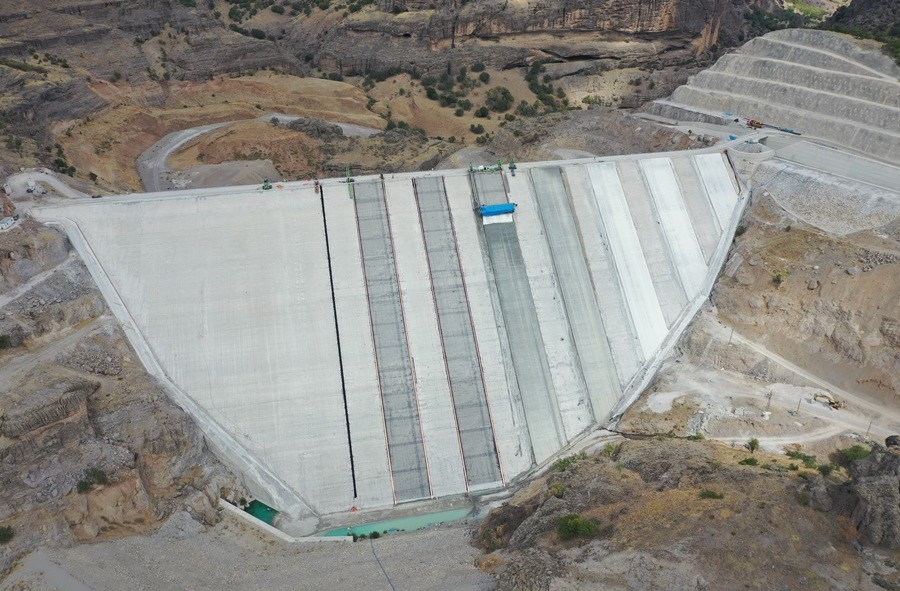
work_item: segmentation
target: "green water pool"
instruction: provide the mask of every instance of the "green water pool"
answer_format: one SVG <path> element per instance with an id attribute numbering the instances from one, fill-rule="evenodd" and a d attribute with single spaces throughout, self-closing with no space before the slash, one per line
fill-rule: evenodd
<path id="1" fill-rule="evenodd" d="M 395 519 L 375 522 L 351 527 L 339 528 L 326 531 L 322 535 L 331 537 L 357 535 L 369 535 L 374 532 L 382 533 L 396 531 L 411 531 L 425 528 L 434 525 L 461 519 L 468 516 L 472 513 L 472 508 L 464 508 Z"/>
<path id="2" fill-rule="evenodd" d="M 278 514 L 278 511 L 257 500 L 252 500 L 244 510 L 252 516 L 269 525 L 272 525 L 276 515 Z"/>

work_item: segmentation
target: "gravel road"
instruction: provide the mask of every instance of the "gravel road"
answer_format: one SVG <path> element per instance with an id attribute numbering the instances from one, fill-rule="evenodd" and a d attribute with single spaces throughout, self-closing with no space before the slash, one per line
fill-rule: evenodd
<path id="1" fill-rule="evenodd" d="M 286 544 L 269 537 L 229 516 L 215 527 L 199 533 L 200 526 L 183 513 L 176 515 L 155 534 L 54 550 L 44 549 L 42 559 L 62 568 L 53 570 L 55 581 L 71 576 L 92 591 L 119 591 L 126 588 L 147 591 L 180 589 L 296 590 L 344 590 L 349 589 L 390 590 L 390 585 L 373 554 L 373 547 L 395 589 L 415 591 L 486 591 L 494 588 L 494 579 L 474 566 L 478 551 L 469 545 L 469 529 L 460 525 L 439 527 L 415 532 L 393 534 L 374 541 L 340 544 Z M 37 579 L 42 584 L 24 589 L 64 590 L 48 581 Z M 0 584 L 0 591 L 11 589 L 15 581 L 11 578 Z"/>

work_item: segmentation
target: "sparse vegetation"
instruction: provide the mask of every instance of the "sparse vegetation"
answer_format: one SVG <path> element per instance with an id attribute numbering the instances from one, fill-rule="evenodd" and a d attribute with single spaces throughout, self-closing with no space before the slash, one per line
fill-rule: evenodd
<path id="1" fill-rule="evenodd" d="M 816 467 L 817 459 L 816 455 L 810 455 L 803 453 L 799 451 L 788 451 L 787 456 L 792 459 L 799 460 L 804 464 L 804 467 L 811 469 Z"/>
<path id="2" fill-rule="evenodd" d="M 738 462 L 741 465 L 757 466 L 758 465 L 758 461 L 756 457 L 752 457 L 745 458 Z"/>
<path id="3" fill-rule="evenodd" d="M 702 499 L 723 499 L 725 494 L 719 493 L 707 488 L 703 488 L 698 496 Z"/>
<path id="4" fill-rule="evenodd" d="M 870 449 L 859 444 L 852 445 L 853 446 L 839 450 L 838 453 L 844 462 L 848 463 L 866 458 L 871 453 Z"/>
<path id="5" fill-rule="evenodd" d="M 687 436 L 686 439 L 690 440 L 691 441 L 701 441 L 705 439 L 704 435 L 701 433 L 697 432 L 692 435 Z"/>
<path id="6" fill-rule="evenodd" d="M 745 446 L 752 454 L 759 449 L 760 445 L 759 440 L 755 437 L 749 439 Z"/>
<path id="7" fill-rule="evenodd" d="M 561 472 L 565 471 L 580 461 L 587 459 L 587 455 L 584 451 L 580 453 L 565 457 L 558 460 L 552 466 L 553 470 Z"/>
<path id="8" fill-rule="evenodd" d="M 105 471 L 97 467 L 91 467 L 85 470 L 84 478 L 77 483 L 76 488 L 77 492 L 81 494 L 89 492 L 96 485 L 105 485 L 109 484 L 109 479 Z"/>
<path id="9" fill-rule="evenodd" d="M 596 523 L 577 514 L 568 514 L 559 518 L 557 525 L 557 534 L 561 540 L 568 540 L 581 537 L 581 538 L 595 536 L 599 529 Z"/>
<path id="10" fill-rule="evenodd" d="M 4 545 L 8 543 L 13 539 L 14 535 L 14 529 L 10 526 L 0 526 L 0 545 Z"/>
<path id="11" fill-rule="evenodd" d="M 565 486 L 561 483 L 557 482 L 552 484 L 548 487 L 548 492 L 553 496 L 558 498 L 562 498 L 564 494 L 565 490 Z"/>
<path id="12" fill-rule="evenodd" d="M 838 467 L 833 464 L 823 464 L 818 466 L 818 470 L 823 476 L 827 477 L 838 468 Z"/>
<path id="13" fill-rule="evenodd" d="M 783 283 L 790 274 L 786 269 L 779 269 L 773 273 L 772 281 L 775 285 L 779 285 Z"/>

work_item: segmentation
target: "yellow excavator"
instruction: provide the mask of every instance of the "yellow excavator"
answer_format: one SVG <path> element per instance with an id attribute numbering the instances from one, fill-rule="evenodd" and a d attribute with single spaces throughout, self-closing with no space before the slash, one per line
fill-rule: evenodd
<path id="1" fill-rule="evenodd" d="M 829 394 L 825 393 L 814 393 L 814 401 L 818 401 L 821 397 L 832 409 L 839 410 L 845 408 L 846 405 L 844 401 L 837 400 Z"/>

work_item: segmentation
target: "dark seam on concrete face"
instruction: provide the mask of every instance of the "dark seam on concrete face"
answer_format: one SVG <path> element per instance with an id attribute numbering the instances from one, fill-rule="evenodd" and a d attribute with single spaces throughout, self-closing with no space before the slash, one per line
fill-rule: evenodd
<path id="1" fill-rule="evenodd" d="M 340 376 L 348 446 L 349 452 L 353 493 L 353 497 L 357 498 L 358 494 L 355 470 L 355 465 L 352 442 L 349 412 L 346 387 L 338 318 L 334 285 L 333 273 L 324 196 L 321 184 L 318 188 L 322 212 L 326 251 L 328 266 L 329 280 L 338 355 Z"/>

